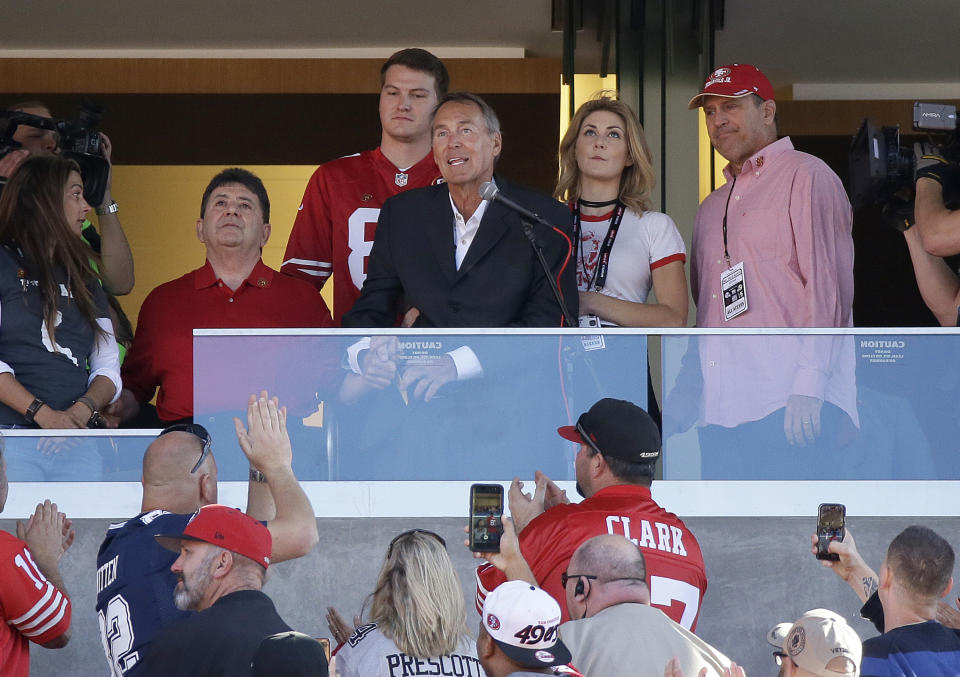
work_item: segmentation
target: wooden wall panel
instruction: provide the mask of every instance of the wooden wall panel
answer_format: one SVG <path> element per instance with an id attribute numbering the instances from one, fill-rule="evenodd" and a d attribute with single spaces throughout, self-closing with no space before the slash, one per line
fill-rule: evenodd
<path id="1" fill-rule="evenodd" d="M 35 92 L 58 93 L 151 93 L 174 94 L 256 93 L 292 94 L 327 93 L 361 94 L 378 92 L 381 59 L 39 59 L 0 59 L 0 92 L 21 94 Z M 453 87 L 481 93 L 556 93 L 559 89 L 560 61 L 548 58 L 519 59 L 445 59 Z"/>
<path id="2" fill-rule="evenodd" d="M 381 139 L 376 94 L 311 94 L 307 95 L 245 94 L 190 95 L 176 94 L 105 94 L 94 97 L 105 109 L 102 127 L 114 143 L 114 161 L 121 165 L 316 165 L 344 155 L 376 147 Z M 527 94 L 487 94 L 483 96 L 497 112 L 502 122 L 504 149 L 498 172 L 516 181 L 549 193 L 555 181 L 557 169 L 556 158 L 559 135 L 559 94 Z M 74 118 L 80 96 L 43 92 L 29 95 L 46 103 L 57 117 Z M 10 105 L 12 98 L 0 98 L 0 106 Z"/>
<path id="3" fill-rule="evenodd" d="M 853 136 L 864 118 L 870 118 L 878 125 L 900 125 L 902 133 L 910 133 L 912 129 L 913 100 L 853 101 L 793 101 L 777 101 L 778 128 L 781 135 L 802 136 Z M 960 105 L 960 101 L 945 101 L 945 103 L 952 103 Z"/>

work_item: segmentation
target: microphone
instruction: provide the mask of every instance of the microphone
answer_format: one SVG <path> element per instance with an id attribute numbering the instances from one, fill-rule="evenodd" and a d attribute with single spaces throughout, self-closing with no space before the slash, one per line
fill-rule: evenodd
<path id="1" fill-rule="evenodd" d="M 542 217 L 520 205 L 502 194 L 493 182 L 485 182 L 481 185 L 479 193 L 482 199 L 492 202 L 498 202 L 504 206 L 516 212 L 529 221 L 540 223 L 552 227 L 550 223 L 546 222 Z"/>
<path id="2" fill-rule="evenodd" d="M 575 318 L 570 314 L 564 301 L 563 295 L 559 288 L 559 276 L 555 279 L 534 234 L 533 223 L 539 223 L 559 233 L 566 243 L 566 257 L 562 260 L 561 273 L 566 267 L 572 253 L 572 245 L 568 235 L 545 219 L 501 194 L 494 182 L 484 182 L 480 187 L 479 194 L 482 199 L 491 202 L 497 202 L 520 215 L 523 219 L 521 223 L 523 232 L 530 243 L 539 262 L 548 285 L 561 311 L 563 321 L 569 328 L 578 326 Z"/>

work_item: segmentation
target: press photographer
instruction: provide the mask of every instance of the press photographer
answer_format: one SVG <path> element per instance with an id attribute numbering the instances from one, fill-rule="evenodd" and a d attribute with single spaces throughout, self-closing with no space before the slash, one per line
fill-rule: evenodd
<path id="1" fill-rule="evenodd" d="M 83 98 L 76 118 L 71 120 L 55 119 L 45 104 L 34 101 L 15 104 L 0 112 L 0 190 L 7 179 L 28 156 L 59 153 L 77 162 L 81 169 L 84 187 L 84 197 L 88 204 L 95 205 L 99 223 L 99 234 L 89 221 L 85 223 L 82 236 L 101 257 L 99 269 L 104 287 L 111 295 L 123 295 L 130 292 L 134 283 L 133 257 L 118 216 L 119 206 L 112 198 L 112 145 L 108 136 L 99 130 L 103 110 L 91 99 Z"/>

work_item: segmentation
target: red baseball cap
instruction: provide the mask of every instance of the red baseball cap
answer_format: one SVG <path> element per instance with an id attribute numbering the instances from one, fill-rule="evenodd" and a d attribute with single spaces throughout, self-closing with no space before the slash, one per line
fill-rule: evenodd
<path id="1" fill-rule="evenodd" d="M 688 109 L 694 109 L 702 106 L 703 96 L 718 96 L 730 98 L 737 98 L 751 94 L 756 94 L 764 100 L 770 100 L 774 99 L 773 87 L 765 75 L 755 66 L 748 64 L 730 64 L 716 69 L 708 76 L 700 93 L 693 97 L 688 104 Z"/>
<path id="2" fill-rule="evenodd" d="M 181 534 L 161 534 L 154 537 L 163 548 L 179 553 L 181 540 L 190 540 L 206 542 L 247 557 L 267 568 L 270 563 L 270 556 L 272 549 L 272 537 L 266 526 L 238 509 L 216 504 L 202 507 L 194 514 Z"/>

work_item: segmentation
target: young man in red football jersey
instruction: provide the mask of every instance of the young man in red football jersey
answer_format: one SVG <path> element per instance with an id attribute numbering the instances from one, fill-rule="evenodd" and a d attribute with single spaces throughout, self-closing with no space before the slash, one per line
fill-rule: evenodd
<path id="1" fill-rule="evenodd" d="M 333 160 L 318 167 L 307 185 L 286 249 L 281 271 L 308 281 L 320 289 L 333 273 L 337 280 L 334 292 L 333 318 L 336 327 L 358 297 L 365 278 L 368 259 L 380 210 L 386 199 L 408 189 L 424 187 L 435 183 L 441 176 L 432 155 L 431 134 L 431 114 L 439 99 L 448 91 L 449 77 L 442 61 L 424 49 L 410 48 L 396 52 L 382 65 L 379 113 L 382 129 L 381 142 L 378 148 Z"/>

